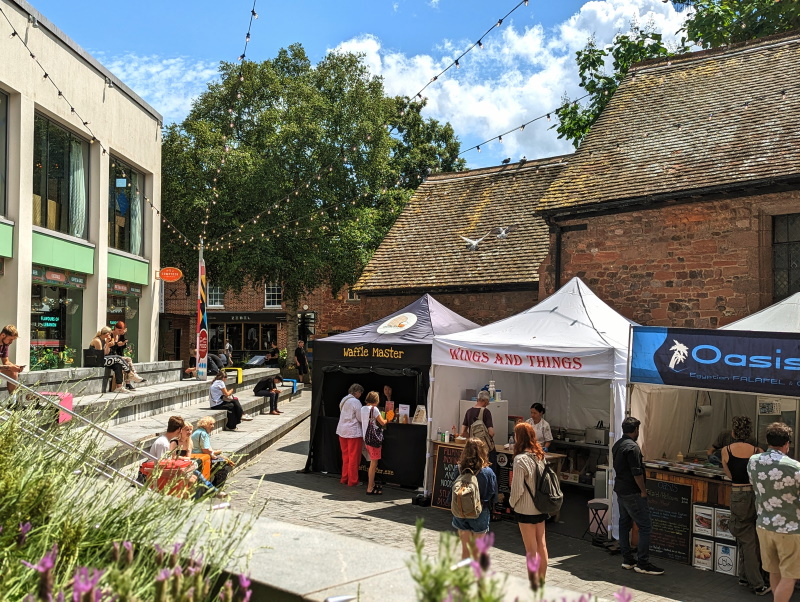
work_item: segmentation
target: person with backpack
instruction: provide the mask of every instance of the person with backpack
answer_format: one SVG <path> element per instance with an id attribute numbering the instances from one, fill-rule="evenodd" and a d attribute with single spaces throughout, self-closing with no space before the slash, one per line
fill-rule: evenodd
<path id="1" fill-rule="evenodd" d="M 382 487 L 375 483 L 378 462 L 381 458 L 383 435 L 379 427 L 383 426 L 387 423 L 377 408 L 379 397 L 378 393 L 370 390 L 365 399 L 366 405 L 361 408 L 362 431 L 364 435 L 364 440 L 370 460 L 368 471 L 367 495 L 382 495 Z"/>
<path id="2" fill-rule="evenodd" d="M 490 397 L 488 391 L 483 390 L 478 393 L 477 398 L 476 405 L 466 411 L 462 425 L 462 430 L 460 436 L 463 438 L 477 438 L 483 441 L 487 447 L 490 462 L 493 463 L 496 456 L 496 451 L 494 441 L 494 432 L 492 414 L 488 408 Z"/>
<path id="3" fill-rule="evenodd" d="M 471 557 L 477 559 L 477 548 L 474 541 L 488 534 L 492 507 L 497 499 L 498 487 L 495 473 L 490 467 L 486 445 L 483 441 L 471 437 L 466 443 L 459 461 L 459 476 L 454 482 L 451 494 L 451 510 L 453 514 L 452 525 L 458 532 L 462 545 L 462 560 Z"/>
<path id="4" fill-rule="evenodd" d="M 509 502 L 514 511 L 522 537 L 527 557 L 539 557 L 540 561 L 537 575 L 528 575 L 532 582 L 537 577 L 539 583 L 544 583 L 548 561 L 548 553 L 545 536 L 545 521 L 550 517 L 545 508 L 538 508 L 536 502 L 539 483 L 547 469 L 544 452 L 536 437 L 534 427 L 526 422 L 519 422 L 514 429 L 514 454 L 512 483 Z"/>

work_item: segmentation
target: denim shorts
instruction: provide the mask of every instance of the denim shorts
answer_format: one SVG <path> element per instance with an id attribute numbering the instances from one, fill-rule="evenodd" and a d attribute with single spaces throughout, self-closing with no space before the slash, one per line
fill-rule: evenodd
<path id="1" fill-rule="evenodd" d="M 489 504 L 484 504 L 481 514 L 477 518 L 473 519 L 461 518 L 453 517 L 452 522 L 453 529 L 454 528 L 461 531 L 470 531 L 477 534 L 487 533 L 489 529 L 491 511 L 490 510 Z"/>

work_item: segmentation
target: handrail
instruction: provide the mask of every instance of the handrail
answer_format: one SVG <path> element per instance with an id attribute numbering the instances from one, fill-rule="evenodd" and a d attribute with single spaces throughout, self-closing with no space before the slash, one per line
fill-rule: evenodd
<path id="1" fill-rule="evenodd" d="M 33 395 L 73 417 L 81 421 L 87 425 L 126 447 L 134 451 L 138 454 L 158 463 L 159 459 L 145 450 L 139 448 L 132 443 L 114 434 L 81 415 L 69 409 L 62 406 L 55 401 L 43 395 L 17 380 L 0 371 L 0 377 L 15 385 L 19 388 Z"/>
<path id="2" fill-rule="evenodd" d="M 85 460 L 82 462 L 103 476 L 110 479 L 114 476 L 105 472 L 99 467 L 101 466 L 106 469 L 137 486 L 142 486 L 144 484 L 126 475 L 98 458 L 89 455 L 88 458 L 100 466 L 94 465 Z M 39 426 L 23 420 L 22 432 L 28 434 L 56 451 L 63 453 L 68 453 L 77 451 L 61 448 L 42 436 L 41 433 L 46 433 L 45 429 Z M 6 422 L 10 419 L 11 411 L 6 408 L 0 416 L 0 420 Z M 64 443 L 59 437 L 52 437 L 59 443 L 63 445 Z M 40 431 L 40 433 L 33 432 L 28 428 L 34 428 Z"/>

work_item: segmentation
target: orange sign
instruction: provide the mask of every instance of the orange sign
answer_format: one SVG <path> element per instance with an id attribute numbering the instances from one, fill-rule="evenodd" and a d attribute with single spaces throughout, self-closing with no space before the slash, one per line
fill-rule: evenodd
<path id="1" fill-rule="evenodd" d="M 177 268 L 171 267 L 162 268 L 158 274 L 158 278 L 166 282 L 176 282 L 182 278 L 183 274 L 181 270 Z"/>

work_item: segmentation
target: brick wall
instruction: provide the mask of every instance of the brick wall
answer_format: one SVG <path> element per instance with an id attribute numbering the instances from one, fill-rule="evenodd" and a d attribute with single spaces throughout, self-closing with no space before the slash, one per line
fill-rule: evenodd
<path id="1" fill-rule="evenodd" d="M 485 325 L 510 316 L 530 308 L 538 302 L 537 290 L 518 291 L 469 293 L 437 293 L 433 295 L 435 299 L 453 311 L 480 325 Z M 395 312 L 417 300 L 422 295 L 413 295 L 381 296 L 362 296 L 364 323 L 369 323 Z"/>
<path id="2" fill-rule="evenodd" d="M 800 212 L 800 191 L 787 192 L 711 200 L 699 199 L 690 203 L 654 206 L 650 209 L 575 219 L 559 222 L 561 226 L 587 225 L 587 229 L 562 233 L 561 251 L 562 255 L 561 284 L 578 275 L 599 296 L 623 315 L 643 325 L 710 328 L 727 324 L 772 304 L 772 216 Z M 540 276 L 542 288 L 550 294 L 555 288 L 553 259 L 555 255 L 556 234 L 552 234 L 548 257 L 541 263 Z"/>
<path id="3" fill-rule="evenodd" d="M 347 288 L 343 289 L 334 297 L 329 286 L 320 287 L 299 300 L 297 307 L 300 312 L 305 304 L 310 312 L 317 312 L 316 333 L 312 338 L 321 338 L 327 336 L 329 332 L 350 330 L 365 323 L 362 316 L 362 301 L 348 301 Z M 181 329 L 180 348 L 182 359 L 186 359 L 190 345 L 195 339 L 197 298 L 195 285 L 190 286 L 188 296 L 185 282 L 165 284 L 165 311 L 164 320 L 172 323 L 172 330 Z M 227 291 L 224 298 L 224 309 L 208 309 L 209 320 L 213 320 L 214 311 L 269 312 L 286 312 L 286 305 L 285 301 L 280 309 L 264 309 L 264 291 L 262 286 L 255 289 L 246 286 L 239 292 Z M 174 334 L 164 326 L 161 331 L 160 358 L 166 359 L 175 357 Z M 288 334 L 289 323 L 278 323 L 278 345 L 282 348 L 287 347 L 289 338 Z"/>

